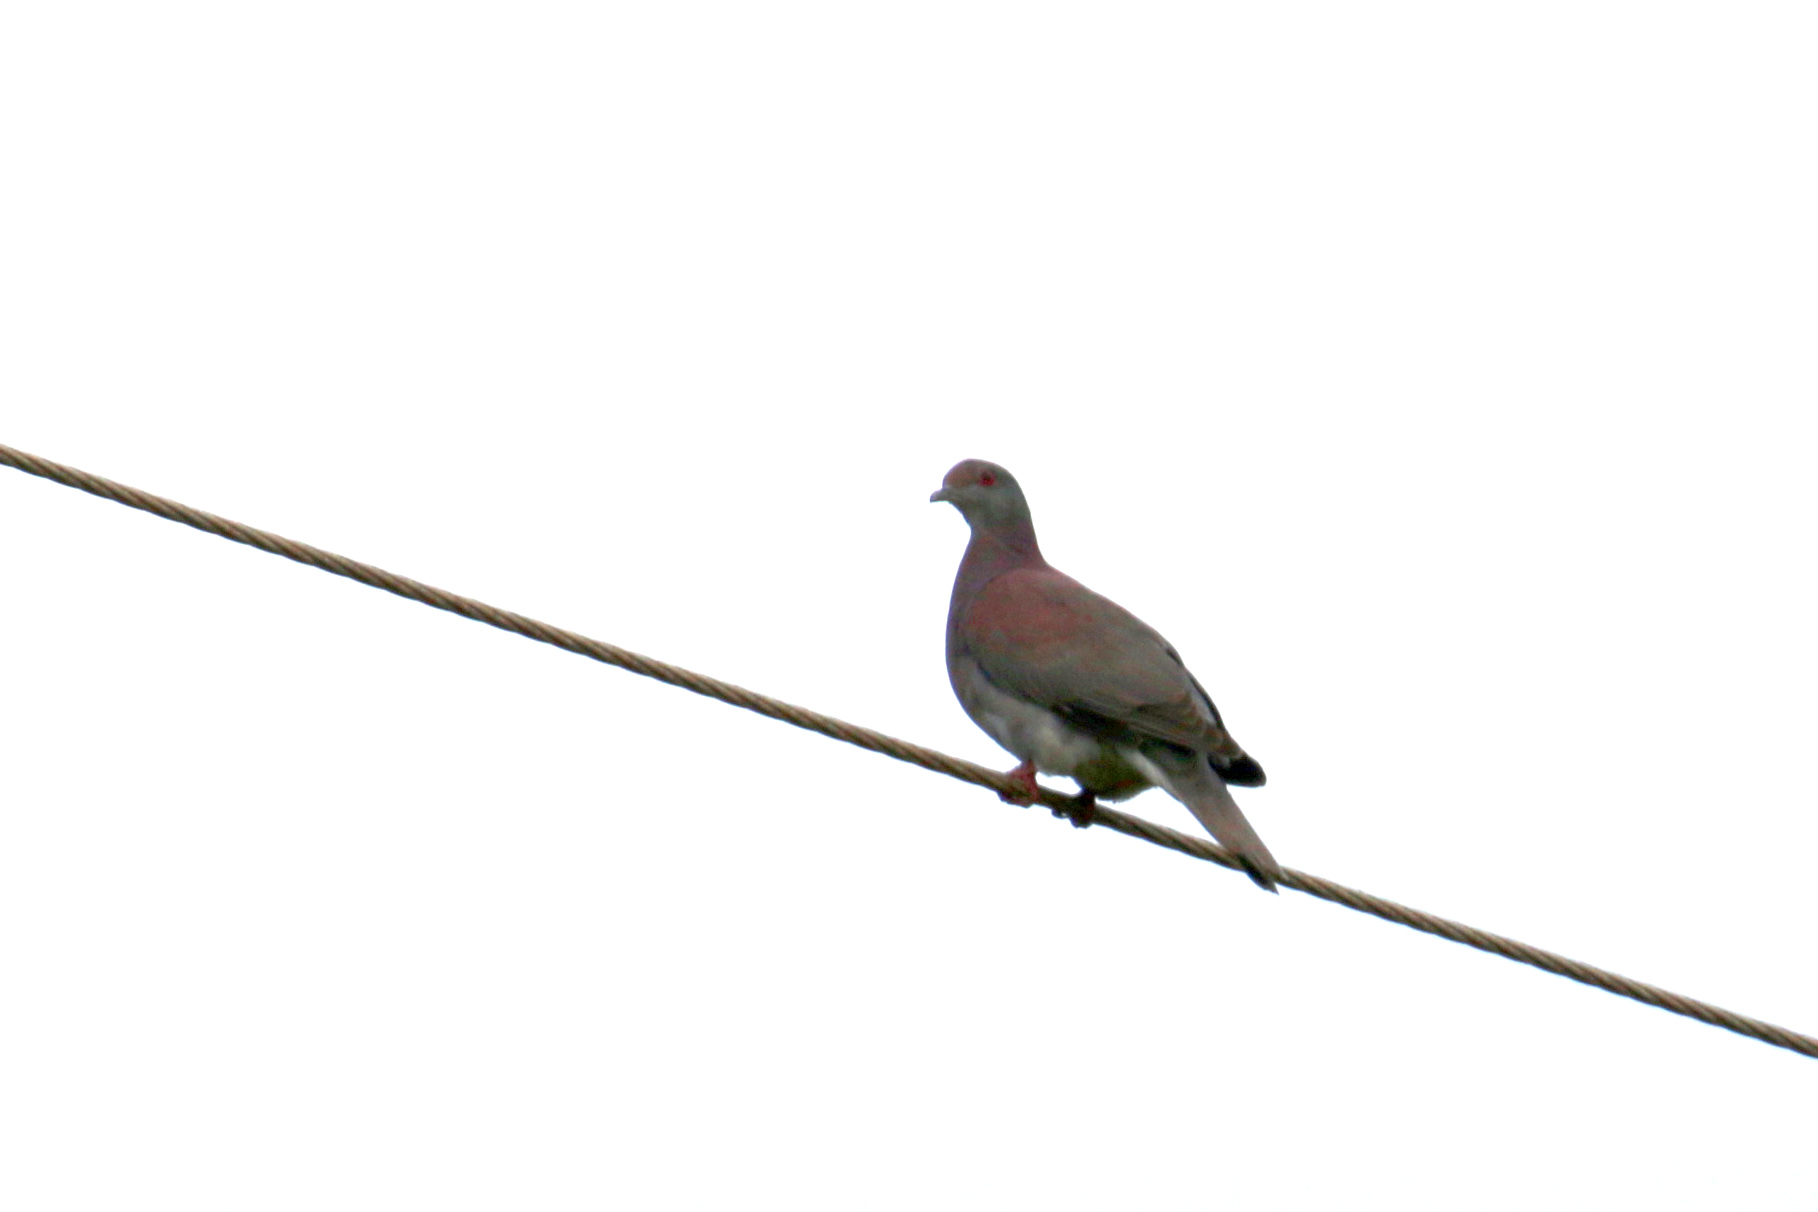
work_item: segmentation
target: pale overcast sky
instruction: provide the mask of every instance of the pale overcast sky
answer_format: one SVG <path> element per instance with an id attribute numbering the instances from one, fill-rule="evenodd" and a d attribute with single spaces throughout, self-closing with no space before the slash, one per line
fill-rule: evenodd
<path id="1" fill-rule="evenodd" d="M 1807 1032 L 1818 1032 L 1815 633 L 1818 17 L 1796 4 L 361 4 L 15 4 L 0 20 L 0 441 L 994 766 L 1013 765 L 952 701 L 939 653 L 963 523 L 926 496 L 960 457 L 998 459 L 1023 480 L 1048 557 L 1170 636 L 1271 778 L 1239 801 L 1281 861 Z M 0 1204 L 15 1209 L 1251 1208 L 1813 1207 L 1818 1063 L 1108 834 L 1082 831 L 962 785 L 0 468 L 5 656 L 0 882 Z M 1186 830 L 1187 812 L 1155 792 L 1127 807 Z"/>

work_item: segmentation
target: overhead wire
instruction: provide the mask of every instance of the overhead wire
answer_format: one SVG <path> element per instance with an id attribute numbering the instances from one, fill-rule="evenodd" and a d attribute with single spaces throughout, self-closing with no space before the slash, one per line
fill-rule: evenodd
<path id="1" fill-rule="evenodd" d="M 358 561 L 0 444 L 0 464 L 440 609 L 991 790 L 1008 800 L 1022 790 L 1004 773 L 451 592 Z M 1278 885 L 1495 955 L 1817 1059 L 1818 1039 L 1513 939 L 1419 910 L 1309 873 L 1286 868 Z M 1227 850 L 1211 842 L 1100 804 L 1093 812 L 1092 824 L 1237 871 L 1243 868 Z M 1073 815 L 1077 797 L 1039 786 L 1037 800 L 1060 817 Z"/>

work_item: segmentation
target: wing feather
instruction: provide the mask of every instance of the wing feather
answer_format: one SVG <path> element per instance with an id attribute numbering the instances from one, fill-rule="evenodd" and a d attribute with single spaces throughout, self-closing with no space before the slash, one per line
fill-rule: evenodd
<path id="1" fill-rule="evenodd" d="M 1168 743 L 1205 753 L 1228 782 L 1260 786 L 1264 772 L 1227 733 L 1215 706 L 1164 638 L 1123 608 L 1053 569 L 1019 569 L 995 578 L 979 591 L 962 625 L 960 637 L 987 676 L 1003 688 L 1070 717 L 1087 729 Z"/>

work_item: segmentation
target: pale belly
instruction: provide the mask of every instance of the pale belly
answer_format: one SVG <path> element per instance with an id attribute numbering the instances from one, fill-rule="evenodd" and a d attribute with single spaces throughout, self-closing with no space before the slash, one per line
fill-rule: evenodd
<path id="1" fill-rule="evenodd" d="M 1033 763 L 1038 772 L 1071 778 L 1106 798 L 1122 799 L 1147 788 L 1154 781 L 1140 772 L 1131 757 L 1092 734 L 1071 725 L 1052 712 L 999 689 L 975 668 L 963 689 L 956 680 L 955 689 L 963 708 L 979 727 L 1017 758 Z"/>

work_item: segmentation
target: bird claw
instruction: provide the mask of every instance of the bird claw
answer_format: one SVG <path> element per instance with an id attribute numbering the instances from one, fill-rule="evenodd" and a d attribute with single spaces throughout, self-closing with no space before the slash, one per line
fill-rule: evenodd
<path id="1" fill-rule="evenodd" d="M 1036 779 L 1036 772 L 1033 763 L 1027 761 L 1007 773 L 1007 776 L 1015 786 L 1015 790 L 1011 792 L 999 792 L 1000 798 L 1005 802 L 1027 807 L 1035 803 L 1039 797 L 1039 789 Z"/>
<path id="2" fill-rule="evenodd" d="M 1025 762 L 1006 774 L 1014 786 L 1014 791 L 998 793 L 1003 801 L 1027 807 L 1039 801 L 1041 791 L 1036 779 L 1036 771 L 1032 762 Z M 1077 828 L 1086 828 L 1097 821 L 1097 806 L 1094 794 L 1090 791 L 1082 791 L 1063 806 L 1050 808 L 1057 818 L 1068 820 Z"/>
<path id="3" fill-rule="evenodd" d="M 1087 828 L 1097 821 L 1097 806 L 1094 794 L 1089 791 L 1082 791 L 1070 800 L 1066 807 L 1055 807 L 1050 809 L 1056 817 L 1067 820 L 1077 828 Z"/>

